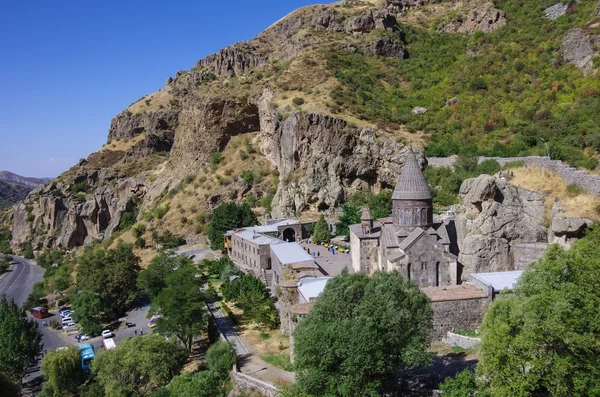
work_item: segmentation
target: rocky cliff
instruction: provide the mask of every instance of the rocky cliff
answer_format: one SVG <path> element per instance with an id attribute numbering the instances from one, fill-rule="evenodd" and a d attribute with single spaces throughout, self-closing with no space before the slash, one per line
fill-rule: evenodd
<path id="1" fill-rule="evenodd" d="M 398 74 L 398 66 L 415 54 L 406 38 L 422 27 L 420 17 L 430 14 L 441 17 L 440 35 L 495 31 L 507 23 L 506 13 L 488 1 L 465 0 L 457 3 L 428 0 L 373 0 L 366 2 L 346 2 L 300 8 L 276 23 L 255 38 L 235 44 L 196 62 L 190 70 L 179 71 L 169 78 L 164 88 L 137 101 L 112 120 L 106 146 L 81 161 L 55 181 L 35 190 L 13 213 L 14 245 L 19 248 L 32 241 L 35 249 L 50 247 L 72 248 L 97 240 L 107 239 L 120 229 L 123 213 L 140 220 L 145 211 L 170 203 L 182 190 L 182 186 L 196 180 L 184 199 L 178 199 L 180 223 L 168 226 L 185 229 L 186 234 L 200 232 L 201 228 L 189 221 L 184 204 L 199 218 L 223 200 L 253 201 L 266 216 L 280 216 L 337 206 L 357 190 L 369 189 L 375 191 L 393 186 L 394 176 L 403 162 L 403 154 L 409 144 L 422 148 L 429 138 L 418 120 L 401 118 L 395 105 L 382 117 L 375 118 L 363 108 L 356 110 L 342 101 L 343 84 L 368 78 L 370 86 L 396 90 L 385 102 L 402 101 L 411 84 Z M 371 94 L 355 88 L 351 93 L 351 103 L 378 107 Z M 441 110 L 449 112 L 462 106 L 462 100 L 445 107 L 432 104 L 427 114 L 417 116 L 428 120 Z M 369 64 L 359 64 L 365 58 L 385 71 L 368 77 Z M 352 68 L 331 58 L 334 53 L 346 62 L 353 61 Z M 455 16 L 456 6 L 464 16 Z"/>
<path id="2" fill-rule="evenodd" d="M 457 210 L 457 232 L 460 252 L 459 261 L 464 266 L 463 276 L 473 273 L 515 270 L 512 250 L 513 245 L 526 243 L 545 242 L 547 238 L 544 223 L 545 216 L 543 196 L 527 190 L 518 188 L 498 178 L 487 175 L 483 175 L 477 178 L 465 181 L 460 190 L 460 204 Z"/>

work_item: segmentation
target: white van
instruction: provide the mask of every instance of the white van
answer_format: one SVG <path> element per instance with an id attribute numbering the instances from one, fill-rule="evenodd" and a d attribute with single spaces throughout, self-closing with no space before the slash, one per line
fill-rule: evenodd
<path id="1" fill-rule="evenodd" d="M 73 321 L 71 317 L 69 316 L 65 317 L 62 318 L 62 323 L 64 324 L 70 322 L 72 322 Z"/>

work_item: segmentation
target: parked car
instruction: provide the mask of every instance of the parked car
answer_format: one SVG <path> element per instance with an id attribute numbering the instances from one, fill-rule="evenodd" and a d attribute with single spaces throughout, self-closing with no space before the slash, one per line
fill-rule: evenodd
<path id="1" fill-rule="evenodd" d="M 29 364 L 26 369 L 26 373 L 28 374 L 39 371 L 40 370 L 40 366 L 37 364 Z"/>
<path id="2" fill-rule="evenodd" d="M 81 333 L 76 334 L 74 337 L 76 340 L 80 340 L 81 338 L 84 334 L 80 332 Z"/>
<path id="3" fill-rule="evenodd" d="M 79 340 L 82 341 L 86 341 L 90 339 L 90 336 L 88 335 L 82 335 Z"/>
<path id="4" fill-rule="evenodd" d="M 59 310 L 60 315 L 61 314 L 65 311 L 67 311 L 71 310 L 71 308 L 67 306 L 63 306 L 65 307 L 61 307 Z"/>
<path id="5" fill-rule="evenodd" d="M 69 316 L 71 316 L 72 312 L 71 310 L 66 310 L 68 311 L 63 311 L 65 312 L 61 313 L 61 317 L 64 317 L 62 318 Z"/>
<path id="6" fill-rule="evenodd" d="M 63 323 L 63 327 L 62 327 L 63 329 L 74 328 L 78 325 L 77 324 L 71 321 L 72 322 L 69 322 Z"/>
<path id="7" fill-rule="evenodd" d="M 71 322 L 73 321 L 71 317 L 69 316 L 65 317 L 62 318 L 62 323 L 65 324 L 63 323 Z"/>
<path id="8" fill-rule="evenodd" d="M 135 327 L 137 325 L 134 323 L 130 322 L 126 322 L 126 326 L 129 328 Z"/>
<path id="9" fill-rule="evenodd" d="M 104 338 L 112 338 L 114 336 L 113 332 L 107 329 L 102 331 L 101 336 Z"/>

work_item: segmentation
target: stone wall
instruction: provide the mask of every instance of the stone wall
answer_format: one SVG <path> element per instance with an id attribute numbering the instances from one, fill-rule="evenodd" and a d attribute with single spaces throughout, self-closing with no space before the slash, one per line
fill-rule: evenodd
<path id="1" fill-rule="evenodd" d="M 432 303 L 433 313 L 434 339 L 440 340 L 450 331 L 461 329 L 466 329 L 475 328 L 481 325 L 484 315 L 489 303 L 488 297 L 483 298 L 469 299 L 447 301 L 438 301 Z"/>
<path id="2" fill-rule="evenodd" d="M 235 364 L 232 371 L 232 377 L 236 386 L 240 389 L 250 392 L 256 391 L 267 397 L 277 397 L 279 394 L 279 390 L 274 386 L 268 383 L 259 380 L 248 375 L 242 373 L 238 371 Z"/>
<path id="3" fill-rule="evenodd" d="M 525 243 L 521 244 L 512 244 L 511 249 L 513 257 L 513 265 L 516 270 L 524 270 L 532 263 L 543 257 L 545 251 L 549 245 L 548 243 Z"/>
<path id="4" fill-rule="evenodd" d="M 481 343 L 481 338 L 477 338 L 469 337 L 461 335 L 451 332 L 447 332 L 446 336 L 442 340 L 443 343 L 451 347 L 456 346 L 460 347 L 464 349 L 470 349 L 474 348 L 477 344 Z"/>
<path id="5" fill-rule="evenodd" d="M 600 195 L 600 176 L 596 175 L 592 175 L 587 172 L 568 165 L 559 160 L 552 160 L 548 157 L 535 156 L 523 157 L 502 158 L 496 157 L 482 157 L 478 158 L 480 163 L 485 160 L 492 159 L 497 161 L 502 166 L 506 165 L 507 163 L 521 161 L 528 167 L 535 166 L 552 171 L 559 175 L 564 180 L 567 185 L 572 184 L 578 185 L 595 195 Z M 453 167 L 457 158 L 437 158 L 433 157 L 428 159 L 428 164 L 433 167 Z"/>

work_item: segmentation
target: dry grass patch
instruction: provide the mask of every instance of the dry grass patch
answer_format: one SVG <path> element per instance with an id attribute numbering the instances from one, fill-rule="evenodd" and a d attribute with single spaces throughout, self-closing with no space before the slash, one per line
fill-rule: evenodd
<path id="1" fill-rule="evenodd" d="M 514 173 L 514 178 L 510 181 L 513 185 L 537 192 L 541 194 L 545 197 L 545 210 L 546 220 L 549 225 L 552 209 L 555 203 L 559 202 L 564 211 L 561 215 L 577 217 L 584 217 L 593 220 L 600 220 L 600 215 L 597 209 L 600 208 L 600 198 L 585 192 L 580 192 L 570 193 L 573 189 L 568 188 L 563 179 L 558 175 L 551 171 L 537 167 L 524 167 L 512 170 Z"/>
<path id="2" fill-rule="evenodd" d="M 168 109 L 170 106 L 169 102 L 174 98 L 170 93 L 168 87 L 167 87 L 147 96 L 146 97 L 131 105 L 128 109 L 132 114 L 141 113 L 149 111 L 154 111 L 158 110 L 162 108 Z"/>

